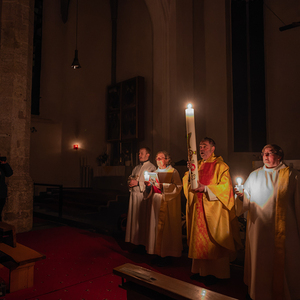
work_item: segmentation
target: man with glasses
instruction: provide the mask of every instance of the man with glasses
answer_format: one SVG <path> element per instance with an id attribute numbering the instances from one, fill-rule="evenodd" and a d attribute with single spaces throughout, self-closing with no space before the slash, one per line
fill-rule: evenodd
<path id="1" fill-rule="evenodd" d="M 290 299 L 300 299 L 300 198 L 299 172 L 285 165 L 282 160 L 284 156 L 283 150 L 277 144 L 268 144 L 262 149 L 262 154 L 264 166 L 252 172 L 245 183 L 243 192 L 234 189 L 237 196 L 237 214 L 239 215 L 247 211 L 247 231 L 245 251 L 244 281 L 248 287 L 249 299 L 257 300 Z"/>
<path id="2" fill-rule="evenodd" d="M 140 164 L 135 167 L 132 172 L 128 179 L 128 185 L 130 192 L 129 206 L 128 210 L 126 230 L 125 242 L 129 242 L 138 246 L 132 251 L 137 253 L 141 253 L 145 252 L 146 239 L 147 235 L 147 229 L 146 216 L 147 204 L 144 200 L 143 193 L 145 191 L 144 176 L 144 171 L 152 172 L 156 169 L 154 165 L 149 161 L 150 154 L 150 150 L 147 146 L 139 149 L 139 158 Z"/>
<path id="3" fill-rule="evenodd" d="M 241 246 L 237 217 L 235 211 L 234 195 L 228 166 L 223 160 L 223 158 L 214 154 L 215 148 L 215 143 L 213 139 L 206 137 L 200 143 L 200 155 L 202 159 L 198 165 L 199 175 L 198 187 L 194 190 L 191 190 L 189 179 L 189 172 L 186 173 L 183 179 L 184 192 L 187 199 L 186 210 L 187 234 L 189 250 L 188 256 L 193 259 L 192 266 L 192 274 L 191 279 L 201 281 L 207 286 L 215 283 L 220 279 L 230 278 L 230 261 L 235 258 L 237 245 Z M 190 168 L 189 162 L 187 167 Z"/>

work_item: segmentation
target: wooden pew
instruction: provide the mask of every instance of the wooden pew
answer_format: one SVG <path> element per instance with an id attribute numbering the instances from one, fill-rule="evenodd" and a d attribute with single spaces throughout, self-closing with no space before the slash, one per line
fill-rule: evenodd
<path id="1" fill-rule="evenodd" d="M 9 224 L 4 222 L 0 222 L 0 243 L 4 243 L 12 247 L 16 247 L 16 237 L 15 230 L 14 226 L 10 225 Z"/>
<path id="2" fill-rule="evenodd" d="M 46 256 L 36 251 L 16 242 L 15 233 L 14 227 L 4 222 L 0 222 L 0 238 L 1 236 L 1 231 L 3 235 L 0 244 L 0 264 L 4 266 L 9 269 L 9 277 L 8 292 L 13 292 L 22 289 L 32 287 L 34 282 L 34 268 L 35 262 L 46 258 Z"/>
<path id="3" fill-rule="evenodd" d="M 114 268 L 113 273 L 121 277 L 122 281 L 121 287 L 127 291 L 127 300 L 133 300 L 138 299 L 143 300 L 147 300 L 151 299 L 160 300 L 174 299 L 179 300 L 202 300 L 237 300 L 237 299 L 226 296 L 182 281 L 139 266 L 127 263 L 118 267 Z"/>

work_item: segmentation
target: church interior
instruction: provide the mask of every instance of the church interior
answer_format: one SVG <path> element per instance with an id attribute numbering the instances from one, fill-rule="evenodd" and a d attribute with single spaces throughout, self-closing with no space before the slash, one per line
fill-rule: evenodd
<path id="1" fill-rule="evenodd" d="M 138 160 L 139 147 L 150 147 L 151 153 L 150 160 L 154 163 L 155 154 L 162 149 L 171 153 L 173 164 L 182 177 L 186 171 L 187 147 L 185 110 L 190 102 L 194 108 L 197 145 L 203 137 L 213 138 L 216 143 L 216 154 L 221 156 L 229 166 L 233 185 L 238 177 L 247 178 L 250 172 L 261 164 L 261 150 L 267 143 L 276 143 L 284 149 L 286 163 L 300 170 L 300 141 L 297 133 L 300 129 L 299 116 L 300 70 L 300 3 L 296 0 L 227 0 L 221 1 L 199 0 L 59 0 L 0 0 L 0 97 L 1 101 L 0 156 L 6 157 L 15 174 L 6 179 L 8 194 L 1 220 L 13 226 L 19 239 L 25 244 L 30 232 L 37 234 L 35 229 L 42 223 L 63 225 L 117 237 L 118 242 L 123 238 L 129 196 L 127 179 Z M 224 291 L 227 295 L 236 298 L 244 287 L 235 293 Z M 184 215 L 185 199 L 182 194 L 182 210 Z M 146 266 L 140 257 L 136 262 Z M 29 300 L 38 294 L 27 294 Z M 123 295 L 108 299 L 123 299 Z"/>

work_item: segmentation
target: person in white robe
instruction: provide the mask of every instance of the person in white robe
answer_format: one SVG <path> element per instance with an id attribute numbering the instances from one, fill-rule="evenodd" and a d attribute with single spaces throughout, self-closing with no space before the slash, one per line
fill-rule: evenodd
<path id="1" fill-rule="evenodd" d="M 170 257 L 180 257 L 182 254 L 182 234 L 181 211 L 181 197 L 182 183 L 178 171 L 171 166 L 171 159 L 169 154 L 165 151 L 159 151 L 156 156 L 156 161 L 158 168 L 155 172 L 157 173 L 159 181 L 156 185 L 151 185 L 150 182 L 146 182 L 148 186 L 145 192 L 145 198 L 148 203 L 148 207 L 147 211 L 148 215 L 148 239 L 146 245 L 147 254 L 156 254 L 158 258 L 155 263 L 161 266 L 171 263 Z"/>
<path id="2" fill-rule="evenodd" d="M 247 226 L 245 252 L 244 281 L 248 288 L 248 293 L 251 299 L 256 300 L 272 300 L 276 299 L 293 300 L 300 300 L 300 294 L 300 188 L 299 181 L 300 179 L 298 171 L 286 166 L 282 161 L 284 155 L 282 149 L 278 146 L 274 144 L 269 144 L 264 147 L 262 151 L 264 166 L 252 172 L 245 183 L 243 192 L 235 188 L 236 198 L 237 215 L 239 215 L 247 211 Z"/>
<path id="3" fill-rule="evenodd" d="M 144 176 L 145 171 L 149 172 L 153 172 L 156 168 L 149 160 L 150 154 L 150 149 L 146 147 L 139 150 L 139 158 L 140 164 L 136 166 L 133 170 L 131 175 L 129 176 L 128 183 L 130 194 L 126 229 L 125 242 L 129 242 L 135 245 L 145 247 L 147 239 L 146 236 L 147 234 L 146 229 L 147 231 L 146 214 L 147 204 L 144 200 L 143 192 L 145 191 Z"/>

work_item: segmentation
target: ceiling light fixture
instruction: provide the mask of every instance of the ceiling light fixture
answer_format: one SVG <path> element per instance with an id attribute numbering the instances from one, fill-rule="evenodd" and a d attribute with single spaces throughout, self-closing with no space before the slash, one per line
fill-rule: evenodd
<path id="1" fill-rule="evenodd" d="M 77 7 L 76 5 L 76 43 L 75 56 L 73 62 L 71 66 L 73 69 L 77 69 L 82 67 L 81 66 L 78 59 L 77 41 L 78 29 L 78 0 L 76 2 Z"/>

